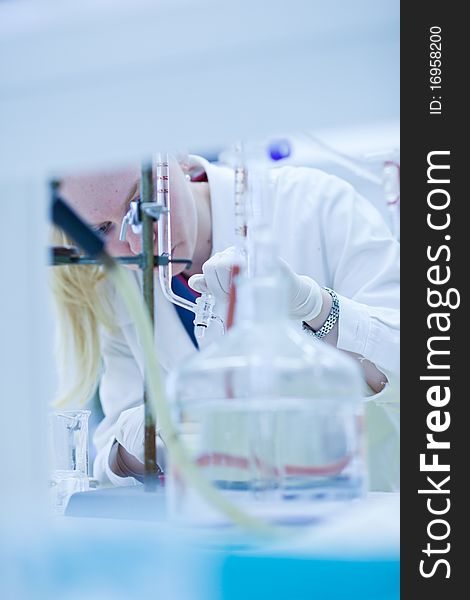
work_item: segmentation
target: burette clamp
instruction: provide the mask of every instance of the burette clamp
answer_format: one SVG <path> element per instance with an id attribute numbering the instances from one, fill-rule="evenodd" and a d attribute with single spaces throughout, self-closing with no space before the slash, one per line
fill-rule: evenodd
<path id="1" fill-rule="evenodd" d="M 134 200 L 130 202 L 129 208 L 123 218 L 120 231 L 119 238 L 120 241 L 125 241 L 126 239 L 128 227 L 131 226 L 134 233 L 141 233 L 142 223 L 140 208 L 140 204 L 141 204 L 139 200 Z"/>
<path id="2" fill-rule="evenodd" d="M 141 233 L 142 229 L 142 211 L 155 221 L 159 219 L 161 215 L 168 212 L 167 208 L 161 204 L 154 202 L 142 202 L 138 199 L 130 202 L 129 208 L 122 220 L 119 238 L 120 241 L 125 241 L 129 225 L 135 234 Z"/>
<path id="3" fill-rule="evenodd" d="M 169 212 L 167 208 L 160 203 L 152 202 L 146 202 L 144 203 L 140 203 L 140 209 L 150 216 L 153 220 L 157 221 L 161 215 Z"/>

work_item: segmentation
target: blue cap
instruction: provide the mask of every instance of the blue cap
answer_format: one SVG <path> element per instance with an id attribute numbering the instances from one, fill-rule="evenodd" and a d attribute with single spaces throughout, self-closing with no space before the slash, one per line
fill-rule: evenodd
<path id="1" fill-rule="evenodd" d="M 269 155 L 272 160 L 277 161 L 289 157 L 291 154 L 291 146 L 290 142 L 286 139 L 279 139 L 273 141 L 269 143 L 268 150 Z"/>

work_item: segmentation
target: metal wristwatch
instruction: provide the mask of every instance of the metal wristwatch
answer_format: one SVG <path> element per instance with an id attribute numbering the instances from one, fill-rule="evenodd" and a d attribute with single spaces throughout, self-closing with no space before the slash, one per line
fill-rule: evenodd
<path id="1" fill-rule="evenodd" d="M 332 298 L 332 305 L 328 316 L 321 328 L 316 331 L 311 328 L 304 320 L 302 323 L 303 329 L 309 333 L 313 334 L 317 339 L 321 339 L 327 335 L 333 328 L 337 321 L 339 317 L 340 309 L 339 300 L 337 294 L 331 288 L 325 287 L 324 289 L 329 293 Z"/>

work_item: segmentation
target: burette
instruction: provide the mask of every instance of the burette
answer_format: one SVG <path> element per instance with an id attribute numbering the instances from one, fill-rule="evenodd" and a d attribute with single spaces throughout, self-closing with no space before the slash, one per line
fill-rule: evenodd
<path id="1" fill-rule="evenodd" d="M 237 280 L 243 270 L 246 277 L 253 276 L 254 249 L 250 236 L 250 232 L 266 226 L 269 220 L 269 195 L 268 191 L 269 179 L 269 168 L 272 164 L 285 157 L 281 146 L 276 145 L 274 151 L 272 145 L 267 146 L 239 141 L 231 148 L 221 153 L 220 160 L 229 164 L 234 169 L 234 205 L 236 258 L 231 270 L 229 297 L 226 326 L 228 330 L 233 324 L 236 302 L 236 286 Z"/>
<path id="2" fill-rule="evenodd" d="M 155 175 L 156 183 L 156 201 L 161 210 L 161 215 L 158 220 L 157 227 L 158 234 L 157 238 L 158 250 L 159 256 L 163 256 L 171 258 L 172 247 L 171 240 L 171 207 L 169 177 L 169 162 L 168 155 L 157 154 L 156 171 Z M 174 304 L 191 311 L 195 312 L 195 304 L 189 300 L 175 294 L 171 286 L 172 275 L 173 275 L 171 262 L 166 267 L 158 269 L 158 275 L 161 288 L 165 297 Z"/>
<path id="3" fill-rule="evenodd" d="M 235 144 L 234 153 L 235 160 L 234 169 L 234 207 L 235 229 L 235 245 L 237 252 L 238 262 L 234 263 L 231 268 L 229 294 L 229 298 L 226 321 L 226 326 L 227 330 L 233 326 L 236 302 L 236 281 L 240 274 L 241 267 L 241 263 L 245 261 L 247 252 L 246 243 L 248 230 L 247 221 L 247 172 L 243 157 L 242 143 Z"/>
<path id="4" fill-rule="evenodd" d="M 222 320 L 217 316 L 213 314 L 213 310 L 215 302 L 213 295 L 208 292 L 204 293 L 193 302 L 175 293 L 172 288 L 173 267 L 171 231 L 171 201 L 170 178 L 170 163 L 168 154 L 158 153 L 155 164 L 155 196 L 153 200 L 153 210 L 149 207 L 141 204 L 139 200 L 131 202 L 129 209 L 125 215 L 122 222 L 120 240 L 125 241 L 127 226 L 131 225 L 135 233 L 141 232 L 142 222 L 142 208 L 148 211 L 157 222 L 158 274 L 159 283 L 164 297 L 172 303 L 194 313 L 195 335 L 197 339 L 203 338 L 211 320 L 216 320 L 223 326 Z M 184 262 L 182 259 L 176 262 Z"/>
<path id="5" fill-rule="evenodd" d="M 204 337 L 205 331 L 211 320 L 216 320 L 223 324 L 220 318 L 212 313 L 215 302 L 213 295 L 208 292 L 204 293 L 193 302 L 176 294 L 173 290 L 171 284 L 173 273 L 172 264 L 169 260 L 166 265 L 158 269 L 159 282 L 164 296 L 172 303 L 195 313 L 194 323 L 195 327 L 195 335 L 198 340 Z M 171 235 L 171 204 L 170 181 L 170 170 L 168 154 L 158 153 L 156 163 L 156 200 L 161 210 L 161 215 L 157 222 L 158 241 L 158 255 L 171 259 L 172 248 Z"/>

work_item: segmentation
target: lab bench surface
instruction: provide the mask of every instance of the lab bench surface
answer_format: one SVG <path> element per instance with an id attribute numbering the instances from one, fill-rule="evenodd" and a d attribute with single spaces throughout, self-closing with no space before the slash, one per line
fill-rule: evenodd
<path id="1" fill-rule="evenodd" d="M 159 485 L 155 491 L 147 492 L 142 485 L 130 486 L 105 488 L 76 493 L 71 496 L 65 512 L 65 516 L 78 517 L 109 518 L 154 521 L 164 521 L 166 517 L 165 489 Z"/>
<path id="2" fill-rule="evenodd" d="M 53 518 L 33 534 L 30 529 L 23 534 L 16 528 L 8 544 L 0 544 L 0 598 L 20 600 L 48 600 L 55 597 L 64 600 L 118 600 L 144 598 L 163 598 L 171 600 L 398 600 L 400 580 L 399 547 L 399 494 L 372 494 L 363 501 L 351 503 L 340 513 L 313 526 L 298 528 L 296 534 L 273 540 L 261 540 L 228 527 L 182 527 L 168 521 L 166 515 L 164 489 L 148 494 L 140 486 L 97 490 L 73 495 L 66 516 Z"/>

